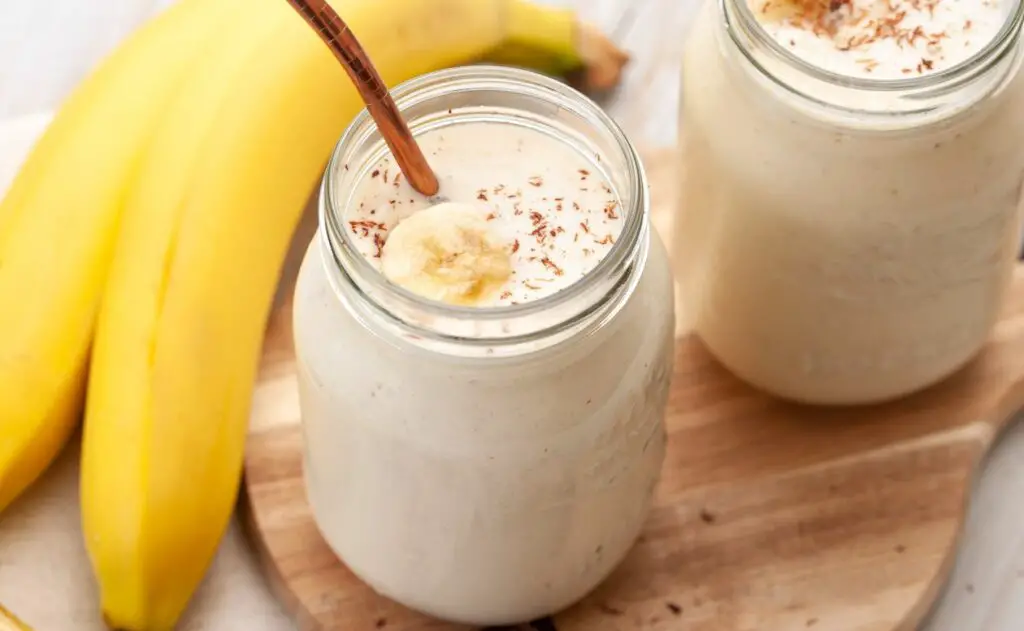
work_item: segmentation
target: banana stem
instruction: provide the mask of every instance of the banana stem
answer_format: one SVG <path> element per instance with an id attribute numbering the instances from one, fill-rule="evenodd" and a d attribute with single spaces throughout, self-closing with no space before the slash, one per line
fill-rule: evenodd
<path id="1" fill-rule="evenodd" d="M 598 29 L 582 21 L 573 9 L 543 5 L 523 0 L 506 0 L 502 4 L 505 41 L 484 56 L 488 61 L 543 69 L 550 74 L 558 76 L 573 75 L 579 87 L 588 92 L 605 92 L 617 86 L 630 59 L 629 55 Z"/>

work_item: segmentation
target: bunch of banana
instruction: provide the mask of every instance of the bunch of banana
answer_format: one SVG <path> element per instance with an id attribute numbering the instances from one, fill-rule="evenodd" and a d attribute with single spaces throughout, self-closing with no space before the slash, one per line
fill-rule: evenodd
<path id="1" fill-rule="evenodd" d="M 191 2 L 182 4 L 134 35 L 70 97 L 31 153 L 0 206 L 0 464 L 0 511 L 40 474 L 64 444 L 80 418 L 86 371 L 96 312 L 107 275 L 128 185 L 137 171 L 144 148 L 172 99 L 218 32 L 228 26 L 232 11 L 228 2 Z"/>
<path id="2" fill-rule="evenodd" d="M 180 0 L 124 43 L 69 98 L 30 155 L 0 207 L 0 511 L 45 470 L 72 433 L 85 406 L 81 499 L 86 543 L 100 587 L 104 616 L 113 628 L 136 631 L 172 630 L 210 562 L 231 514 L 240 476 L 245 430 L 266 320 L 293 228 L 337 138 L 362 105 L 342 68 L 285 0 Z M 626 59 L 609 41 L 567 12 L 516 0 L 338 0 L 337 5 L 390 85 L 432 70 L 482 59 L 527 65 L 555 74 L 581 69 L 584 83 L 597 90 L 614 86 Z"/>
<path id="3" fill-rule="evenodd" d="M 0 631 L 32 631 L 29 627 L 22 622 L 10 612 L 0 605 Z"/>

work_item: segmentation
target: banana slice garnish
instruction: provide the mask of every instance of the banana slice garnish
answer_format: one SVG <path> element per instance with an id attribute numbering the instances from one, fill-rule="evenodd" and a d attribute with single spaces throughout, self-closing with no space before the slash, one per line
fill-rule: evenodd
<path id="1" fill-rule="evenodd" d="M 416 212 L 393 228 L 382 250 L 382 273 L 392 282 L 426 298 L 455 305 L 469 306 L 482 304 L 493 298 L 512 275 L 511 250 L 494 235 L 483 210 L 472 205 L 456 203 L 442 203 Z"/>

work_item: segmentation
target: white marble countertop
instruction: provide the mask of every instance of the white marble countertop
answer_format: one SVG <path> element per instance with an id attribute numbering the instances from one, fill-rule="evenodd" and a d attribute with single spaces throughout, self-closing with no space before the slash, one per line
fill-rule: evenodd
<path id="1" fill-rule="evenodd" d="M 44 3 L 0 0 L 0 191 L 5 189 L 9 178 L 53 109 L 90 67 L 136 25 L 171 0 L 48 0 Z M 11 607 L 41 631 L 99 631 L 95 591 L 78 528 L 77 449 L 72 446 L 41 482 L 0 519 L 0 602 Z M 1024 424 L 1016 425 L 993 454 L 979 480 L 962 548 L 948 591 L 924 629 L 928 631 L 1021 631 L 1024 627 L 1024 459 Z M 635 56 L 622 90 L 606 106 L 639 145 L 671 145 L 675 139 L 679 60 L 682 37 L 700 0 L 546 0 L 576 3 L 587 17 L 610 32 Z M 181 626 L 184 631 L 243 629 L 250 631 L 288 631 L 293 628 L 267 590 L 244 539 L 233 524 L 207 580 Z"/>

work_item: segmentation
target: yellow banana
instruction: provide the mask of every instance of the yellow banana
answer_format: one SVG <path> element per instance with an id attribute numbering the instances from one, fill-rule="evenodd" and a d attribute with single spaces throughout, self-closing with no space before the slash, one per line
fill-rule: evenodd
<path id="1" fill-rule="evenodd" d="M 29 627 L 10 612 L 0 605 L 0 631 L 31 631 L 30 627 Z"/>
<path id="2" fill-rule="evenodd" d="M 212 556 L 229 513 L 241 450 L 232 421 L 238 414 L 232 386 L 219 379 L 218 385 L 226 388 L 218 399 L 207 391 L 206 410 L 167 404 L 168 400 L 190 395 L 193 378 L 204 378 L 202 371 L 175 355 L 195 353 L 197 348 L 168 349 L 164 339 L 187 337 L 186 343 L 202 343 L 203 336 L 218 333 L 174 313 L 185 304 L 175 294 L 196 281 L 181 279 L 181 265 L 215 243 L 194 243 L 205 227 L 185 222 L 219 222 L 226 208 L 206 218 L 189 215 L 189 197 L 200 192 L 191 188 L 201 177 L 205 145 L 230 90 L 237 89 L 234 77 L 253 79 L 247 64 L 259 47 L 274 42 L 288 3 L 277 2 L 239 15 L 218 46 L 204 60 L 203 69 L 172 103 L 172 112 L 157 131 L 138 179 L 132 186 L 109 280 L 109 289 L 102 302 L 93 351 L 81 465 L 81 507 L 86 544 L 100 588 L 104 618 L 112 628 L 127 630 L 171 629 Z M 215 314 L 212 309 L 203 316 L 203 304 L 191 304 L 200 320 Z M 233 237 L 223 234 L 206 236 L 227 245 Z M 238 346 L 232 335 L 213 344 Z M 244 299 L 227 285 L 219 291 Z M 273 215 L 285 216 L 291 213 L 282 209 Z M 199 430 L 194 422 L 211 423 Z M 268 0 L 253 0 L 254 5 L 265 5 Z M 176 417 L 185 412 L 194 418 Z"/>
<path id="3" fill-rule="evenodd" d="M 143 148 L 167 101 L 194 65 L 193 60 L 216 34 L 238 0 L 183 0 L 134 35 L 87 79 L 68 100 L 30 154 L 0 206 L 0 512 L 49 465 L 71 434 L 80 416 L 89 348 L 101 292 L 112 256 L 117 225 L 124 202 L 125 184 L 135 169 Z"/>
<path id="4" fill-rule="evenodd" d="M 86 543 L 100 587 L 104 614 L 110 625 L 127 631 L 166 631 L 172 629 L 204 573 L 230 518 L 239 482 L 249 407 L 267 317 L 291 234 L 337 138 L 362 104 L 343 70 L 321 42 L 283 0 L 247 0 L 248 17 L 204 61 L 204 72 L 182 88 L 151 145 L 131 191 L 97 325 L 90 374 L 82 457 L 81 500 Z M 467 62 L 514 42 L 518 57 L 532 64 L 591 65 L 575 51 L 584 29 L 542 27 L 551 23 L 566 24 L 568 13 L 511 0 L 353 0 L 339 6 L 389 85 L 438 68 Z M 609 67 L 621 67 L 622 58 L 602 53 L 594 60 Z M 535 26 L 547 36 L 534 45 L 529 33 Z M 519 17 L 510 24 L 502 18 L 512 11 Z"/>

